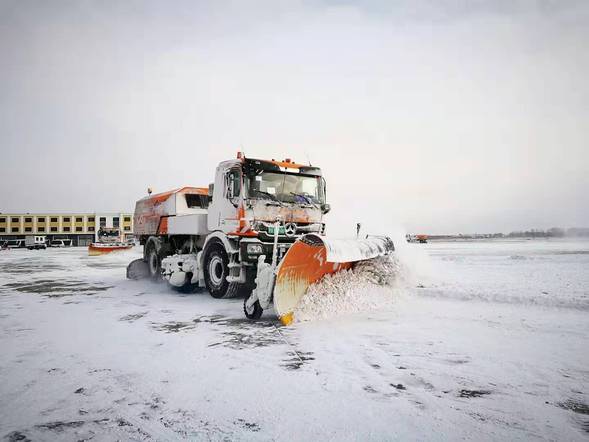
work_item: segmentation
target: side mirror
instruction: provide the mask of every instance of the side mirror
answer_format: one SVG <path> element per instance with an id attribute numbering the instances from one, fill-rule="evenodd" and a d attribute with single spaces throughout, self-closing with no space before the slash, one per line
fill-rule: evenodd
<path id="1" fill-rule="evenodd" d="M 326 203 L 323 203 L 321 206 L 321 210 L 323 214 L 327 214 L 331 209 L 330 204 Z"/>
<path id="2" fill-rule="evenodd" d="M 208 196 L 211 197 L 213 196 L 214 187 L 214 183 L 210 183 L 208 187 Z"/>

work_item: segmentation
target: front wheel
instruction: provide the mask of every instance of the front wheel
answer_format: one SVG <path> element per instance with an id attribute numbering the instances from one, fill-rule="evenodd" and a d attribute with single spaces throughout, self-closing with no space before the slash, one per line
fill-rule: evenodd
<path id="1" fill-rule="evenodd" d="M 249 297 L 244 298 L 244 304 L 243 309 L 246 317 L 251 320 L 255 320 L 259 319 L 262 315 L 263 311 L 262 307 L 260 305 L 259 300 L 256 300 L 254 304 L 250 307 L 247 306 L 247 304 Z"/>
<path id="2" fill-rule="evenodd" d="M 232 298 L 240 295 L 244 293 L 244 285 L 237 283 L 226 281 L 229 274 L 229 257 L 223 245 L 219 242 L 215 242 L 206 248 L 204 259 L 204 275 L 205 285 L 209 293 L 213 298 L 220 299 Z"/>

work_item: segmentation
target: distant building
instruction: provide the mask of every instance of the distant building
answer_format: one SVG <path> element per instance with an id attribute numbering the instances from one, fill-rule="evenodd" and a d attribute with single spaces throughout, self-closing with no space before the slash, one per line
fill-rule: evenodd
<path id="1" fill-rule="evenodd" d="M 133 235 L 133 215 L 129 213 L 14 213 L 5 214 L 0 212 L 0 240 L 21 239 L 28 235 L 45 235 L 49 241 L 56 239 L 71 239 L 73 245 L 84 246 L 96 241 L 100 228 L 119 228 L 122 240 L 130 239 Z"/>

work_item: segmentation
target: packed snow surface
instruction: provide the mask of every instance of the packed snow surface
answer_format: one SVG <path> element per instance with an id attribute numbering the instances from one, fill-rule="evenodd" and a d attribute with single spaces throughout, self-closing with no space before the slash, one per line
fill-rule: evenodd
<path id="1" fill-rule="evenodd" d="M 0 440 L 236 440 L 554 440 L 583 441 L 589 438 L 589 243 L 568 241 L 493 241 L 417 244 L 397 244 L 393 285 L 375 285 L 391 301 L 371 309 L 282 327 L 270 310 L 257 323 L 243 318 L 243 299 L 217 300 L 205 293 L 179 294 L 163 284 L 125 280 L 126 263 L 140 256 L 140 249 L 89 258 L 84 248 L 0 251 Z"/>

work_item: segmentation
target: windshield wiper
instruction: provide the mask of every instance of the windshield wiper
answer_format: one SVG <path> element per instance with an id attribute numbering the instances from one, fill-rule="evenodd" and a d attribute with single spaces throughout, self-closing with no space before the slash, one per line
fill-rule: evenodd
<path id="1" fill-rule="evenodd" d="M 278 201 L 278 198 L 274 195 L 268 192 L 255 189 L 254 192 L 266 196 L 270 197 L 270 199 L 274 201 Z"/>
<path id="2" fill-rule="evenodd" d="M 275 195 L 268 192 L 263 191 L 259 190 L 253 190 L 254 193 L 257 193 L 270 198 L 262 198 L 266 200 L 266 205 L 277 205 L 282 207 L 283 205 L 282 203 Z"/>
<path id="3" fill-rule="evenodd" d="M 313 207 L 318 207 L 308 194 L 304 193 L 302 193 L 290 192 L 291 195 L 296 196 L 303 198 L 306 202 L 308 204 L 312 206 Z"/>
<path id="4" fill-rule="evenodd" d="M 312 202 L 309 197 L 305 194 L 301 193 L 290 192 L 291 195 L 300 197 L 304 199 L 307 203 L 308 204 L 312 204 Z"/>

